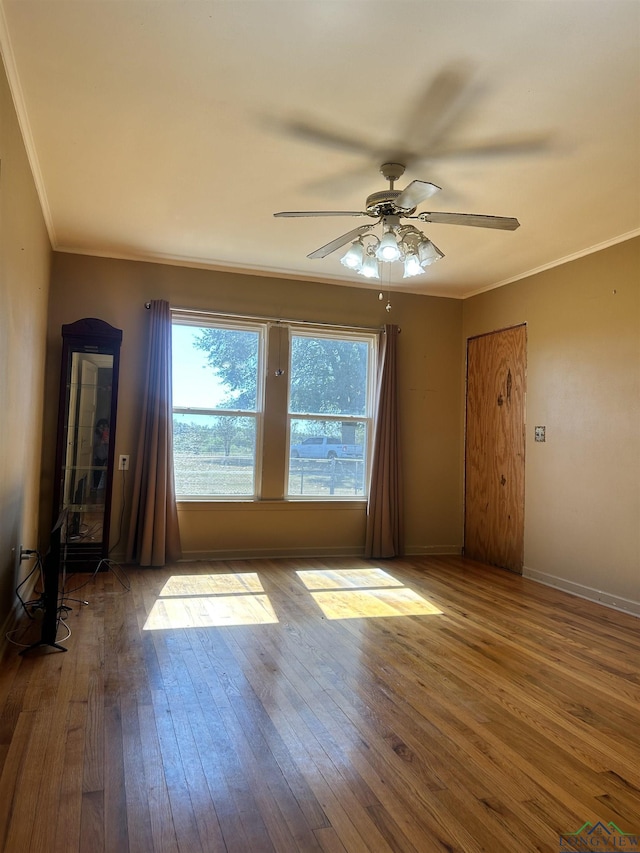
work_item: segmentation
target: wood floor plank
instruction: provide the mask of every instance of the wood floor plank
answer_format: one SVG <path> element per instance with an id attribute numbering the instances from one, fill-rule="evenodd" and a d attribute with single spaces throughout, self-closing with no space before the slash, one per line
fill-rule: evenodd
<path id="1" fill-rule="evenodd" d="M 143 748 L 140 731 L 137 702 L 134 698 L 122 697 L 121 702 L 122 726 L 122 746 L 124 770 L 128 842 L 131 853 L 147 853 L 154 850 L 149 802 L 151 791 L 151 785 L 146 776 L 143 759 Z"/>
<path id="2" fill-rule="evenodd" d="M 48 735 L 45 747 L 40 757 L 41 765 L 41 776 L 38 794 L 37 812 L 42 818 L 34 823 L 31 844 L 32 850 L 49 850 L 56 835 L 57 826 L 60 815 L 60 798 L 65 776 L 70 772 L 76 772 L 78 768 L 66 766 L 66 736 L 71 734 L 75 719 L 81 718 L 80 729 L 85 732 L 86 708 L 73 708 L 73 699 L 76 671 L 76 658 L 61 653 L 58 658 L 60 663 L 58 685 L 54 703 L 47 721 L 48 727 Z"/>
<path id="3" fill-rule="evenodd" d="M 102 671 L 89 671 L 86 681 L 87 693 L 87 714 L 84 758 L 83 789 L 86 793 L 104 790 L 104 752 L 105 748 L 104 737 L 104 695 Z"/>
<path id="4" fill-rule="evenodd" d="M 87 708 L 85 702 L 72 700 L 69 705 L 64 744 L 64 753 L 60 765 L 64 771 L 61 782 L 53 849 L 58 853 L 66 853 L 68 849 L 77 850 L 80 845 L 82 802 L 82 778 L 84 763 L 85 731 Z"/>
<path id="5" fill-rule="evenodd" d="M 154 710 L 152 706 L 138 703 L 137 707 L 141 744 L 141 756 L 146 785 L 145 794 L 149 812 L 154 850 L 176 853 L 179 849 L 172 812 L 164 765 L 162 758 Z"/>
<path id="6" fill-rule="evenodd" d="M 153 713 L 165 782 L 179 850 L 184 849 L 198 853 L 203 850 L 189 791 L 186 781 L 185 771 L 172 719 L 171 703 L 165 691 L 157 690 L 153 692 Z"/>
<path id="7" fill-rule="evenodd" d="M 5 853 L 98 853 L 192 853 L 382 853 L 554 851 L 561 833 L 575 832 L 586 822 L 614 822 L 623 832 L 640 832 L 640 620 L 458 556 L 370 561 L 354 557 L 217 561 L 177 564 L 157 570 L 127 568 L 128 592 L 112 572 L 76 577 L 67 585 L 89 605 L 74 603 L 58 633 L 71 629 L 65 654 L 37 650 L 19 658 L 16 647 L 4 648 L 0 664 L 0 848 Z"/>
<path id="8" fill-rule="evenodd" d="M 36 711 L 24 711 L 17 716 L 13 733 L 0 779 L 0 848 L 4 851 L 9 850 L 9 837 L 13 829 L 14 816 L 18 813 L 18 805 L 23 797 L 23 769 L 28 756 L 28 751 L 37 715 Z M 31 827 L 30 819 L 23 816 L 27 823 L 27 828 Z M 35 813 L 35 801 L 32 805 Z"/>
<path id="9" fill-rule="evenodd" d="M 81 830 L 79 849 L 82 853 L 94 853 L 105 850 L 104 827 L 104 805 L 103 790 L 82 793 Z"/>
<path id="10" fill-rule="evenodd" d="M 333 827 L 326 827 L 315 830 L 316 837 L 323 853 L 348 853 L 342 843 L 338 834 Z"/>
<path id="11" fill-rule="evenodd" d="M 104 710 L 104 739 L 105 743 L 104 764 L 104 828 L 105 850 L 120 853 L 129 853 L 129 821 L 134 817 L 128 813 L 126 792 L 127 784 L 123 751 L 123 735 L 121 714 L 119 705 L 107 704 Z"/>
<path id="12" fill-rule="evenodd" d="M 46 835 L 47 824 L 38 820 L 38 799 L 41 783 L 46 783 L 44 776 L 48 768 L 44 768 L 43 759 L 51 726 L 51 708 L 46 708 L 39 711 L 25 712 L 25 716 L 20 715 L 28 724 L 28 736 L 21 758 L 16 780 L 17 794 L 13 798 L 6 834 L 5 851 L 23 851 L 28 850 L 34 853 L 43 853 L 46 849 L 40 842 L 40 846 L 31 845 L 31 840 L 35 830 L 42 840 Z"/>

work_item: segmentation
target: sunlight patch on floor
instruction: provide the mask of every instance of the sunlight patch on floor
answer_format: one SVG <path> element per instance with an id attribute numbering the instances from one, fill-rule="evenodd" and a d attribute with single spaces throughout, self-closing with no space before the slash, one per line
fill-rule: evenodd
<path id="1" fill-rule="evenodd" d="M 327 619 L 338 619 L 440 614 L 443 612 L 409 588 L 395 589 L 333 591 L 313 592 L 311 595 L 323 612 Z"/>
<path id="2" fill-rule="evenodd" d="M 402 587 L 403 583 L 399 581 L 383 570 L 378 568 L 367 568 L 365 569 L 325 570 L 312 570 L 298 571 L 297 574 L 307 588 L 311 590 L 330 589 L 380 587 L 397 586 Z"/>
<path id="3" fill-rule="evenodd" d="M 190 575 L 174 575 L 168 579 L 150 610 L 143 630 L 161 630 L 271 624 L 278 623 L 278 617 L 257 573 L 239 573 Z M 372 567 L 363 569 L 325 570 L 321 569 L 298 571 L 298 576 L 327 620 L 442 614 L 440 609 L 382 569 Z"/>
<path id="4" fill-rule="evenodd" d="M 153 605 L 144 626 L 144 630 L 159 630 L 268 624 L 277 623 L 278 619 L 268 596 L 264 593 L 262 584 L 256 572 L 239 574 L 181 575 L 172 576 L 164 586 L 157 601 Z"/>
<path id="5" fill-rule="evenodd" d="M 170 577 L 160 593 L 161 597 L 243 593 L 256 593 L 264 591 L 262 584 L 257 573 L 253 572 L 245 573 L 196 575 L 177 575 Z"/>
<path id="6" fill-rule="evenodd" d="M 442 614 L 441 610 L 388 573 L 380 568 L 367 568 L 365 569 L 325 570 L 321 569 L 298 571 L 297 574 L 328 620 L 340 619 Z"/>

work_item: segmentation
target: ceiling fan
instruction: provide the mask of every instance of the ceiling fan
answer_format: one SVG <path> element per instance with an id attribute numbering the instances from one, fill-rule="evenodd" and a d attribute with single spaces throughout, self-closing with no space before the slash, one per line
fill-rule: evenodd
<path id="1" fill-rule="evenodd" d="M 326 176 L 308 185 L 315 190 L 323 191 L 364 179 L 374 163 L 402 163 L 407 169 L 440 161 L 530 155 L 547 147 L 547 134 L 512 135 L 477 139 L 465 139 L 474 115 L 472 109 L 490 89 L 478 78 L 470 61 L 461 59 L 446 65 L 426 82 L 407 106 L 404 117 L 396 129 L 385 124 L 385 134 L 391 132 L 390 138 L 381 138 L 372 130 L 370 135 L 362 135 L 360 124 L 348 129 L 333 126 L 329 118 L 299 115 L 278 120 L 270 116 L 269 125 L 295 139 L 364 158 L 360 163 L 337 175 Z"/>
<path id="2" fill-rule="evenodd" d="M 436 184 L 415 179 L 403 190 L 396 190 L 393 185 L 404 173 L 405 165 L 397 163 L 385 163 L 380 167 L 380 171 L 389 184 L 389 188 L 372 194 L 367 197 L 364 211 L 287 211 L 275 213 L 274 217 L 308 217 L 341 216 L 368 217 L 376 221 L 358 227 L 336 238 L 308 255 L 310 259 L 323 258 L 353 241 L 351 248 L 341 260 L 344 265 L 367 277 L 379 279 L 379 262 L 405 261 L 405 277 L 424 273 L 426 266 L 445 256 L 425 235 L 411 224 L 404 224 L 400 221 L 406 219 L 430 223 L 463 225 L 513 231 L 521 225 L 516 218 L 463 213 L 427 212 L 416 213 L 417 206 L 441 189 Z M 371 232 L 378 224 L 382 224 L 383 236 L 379 239 Z M 373 237 L 374 243 L 365 245 L 362 239 L 367 236 Z"/>

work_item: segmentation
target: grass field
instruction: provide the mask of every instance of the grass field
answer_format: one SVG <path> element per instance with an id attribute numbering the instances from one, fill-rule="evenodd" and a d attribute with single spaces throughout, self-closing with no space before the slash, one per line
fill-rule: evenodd
<path id="1" fill-rule="evenodd" d="M 251 497 L 255 494 L 253 460 L 251 456 L 202 456 L 182 454 L 175 454 L 174 462 L 177 495 L 187 497 Z M 364 465 L 362 460 L 320 460 L 290 459 L 288 496 L 364 496 Z"/>

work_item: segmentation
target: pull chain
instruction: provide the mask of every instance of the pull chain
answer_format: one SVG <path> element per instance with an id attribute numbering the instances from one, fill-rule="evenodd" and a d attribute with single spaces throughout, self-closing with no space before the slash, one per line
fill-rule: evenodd
<path id="1" fill-rule="evenodd" d="M 390 298 L 390 290 L 391 268 L 391 264 L 387 262 L 387 268 L 388 272 L 387 279 L 387 303 L 384 307 L 388 314 L 392 309 Z M 380 291 L 378 295 L 379 301 L 383 301 L 385 297 L 383 291 Z"/>

